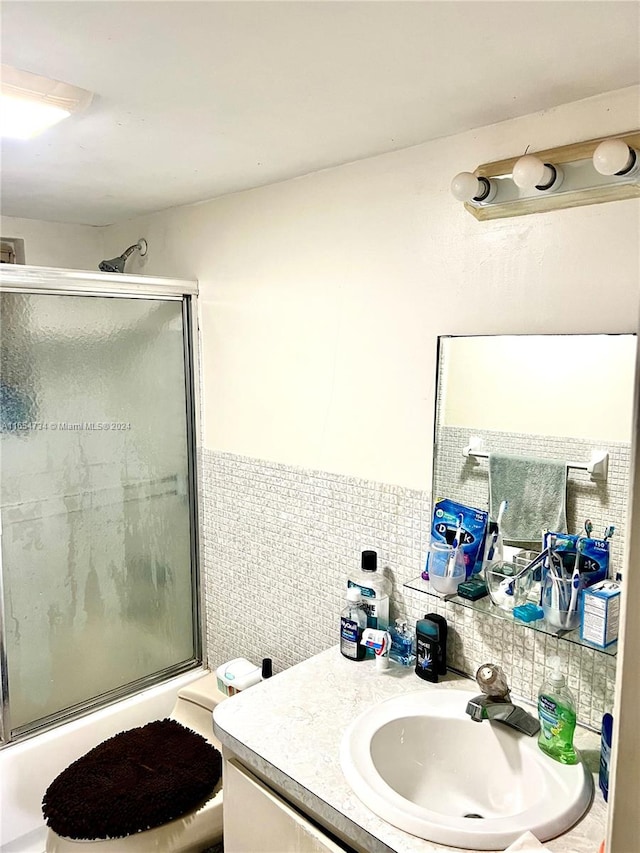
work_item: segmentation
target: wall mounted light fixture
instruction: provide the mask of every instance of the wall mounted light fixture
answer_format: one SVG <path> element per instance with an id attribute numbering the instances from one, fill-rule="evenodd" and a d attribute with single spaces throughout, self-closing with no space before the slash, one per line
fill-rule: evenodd
<path id="1" fill-rule="evenodd" d="M 479 220 L 486 220 L 514 216 L 616 200 L 640 197 L 640 131 L 634 131 L 614 137 L 596 139 L 481 165 L 473 172 L 464 172 L 457 174 L 450 185 L 453 196 L 466 204 L 465 208 Z"/>

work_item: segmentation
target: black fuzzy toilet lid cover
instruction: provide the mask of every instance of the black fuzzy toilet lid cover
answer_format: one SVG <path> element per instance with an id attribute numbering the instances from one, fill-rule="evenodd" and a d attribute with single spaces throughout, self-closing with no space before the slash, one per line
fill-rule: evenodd
<path id="1" fill-rule="evenodd" d="M 70 765 L 56 777 L 45 792 L 42 807 L 46 823 L 57 835 L 76 840 L 87 840 L 123 837 L 162 825 L 192 810 L 211 796 L 222 776 L 222 757 L 219 751 L 204 738 L 171 719 L 165 719 L 120 733 L 103 742 Z"/>

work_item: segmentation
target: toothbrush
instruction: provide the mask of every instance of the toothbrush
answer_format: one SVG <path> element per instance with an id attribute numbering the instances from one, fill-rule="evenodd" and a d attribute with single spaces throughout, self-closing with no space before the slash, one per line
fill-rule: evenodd
<path id="1" fill-rule="evenodd" d="M 571 581 L 571 595 L 566 620 L 566 628 L 570 627 L 572 615 L 577 607 L 578 592 L 580 587 L 580 575 L 578 567 L 578 562 L 579 558 L 577 553 L 576 561 L 574 568 Z M 580 538 L 577 543 L 578 554 L 579 552 L 579 548 Z"/>
<path id="2" fill-rule="evenodd" d="M 584 523 L 584 528 L 586 536 L 579 534 L 576 540 L 576 554 L 573 572 L 571 577 L 572 587 L 575 583 L 576 573 L 579 578 L 580 552 L 580 544 L 583 539 L 590 538 L 593 530 L 593 524 L 590 519 L 587 518 Z M 573 592 L 572 594 L 572 600 L 573 598 Z"/>
<path id="3" fill-rule="evenodd" d="M 455 566 L 461 542 L 462 534 L 462 528 L 463 516 L 461 513 L 458 517 L 455 536 L 452 547 L 453 549 L 449 557 L 446 572 L 446 577 L 453 577 L 455 570 Z"/>
<path id="4" fill-rule="evenodd" d="M 495 529 L 493 533 L 486 559 L 487 562 L 491 562 L 494 558 L 495 546 L 496 546 L 504 513 L 508 507 L 508 500 L 503 500 L 500 504 Z"/>
<path id="5" fill-rule="evenodd" d="M 561 585 L 560 580 L 553 562 L 554 553 L 553 550 L 553 537 L 551 533 L 548 533 L 547 543 L 548 559 L 548 570 L 552 579 L 551 602 L 551 608 L 556 611 L 560 611 Z"/>
<path id="6" fill-rule="evenodd" d="M 613 535 L 615 531 L 615 526 L 613 525 L 609 525 L 605 530 L 604 532 L 603 539 L 605 542 L 610 539 Z"/>
<path id="7" fill-rule="evenodd" d="M 525 574 L 529 571 L 533 572 L 545 559 L 547 555 L 546 550 L 541 553 L 532 561 L 525 566 L 514 576 L 506 578 L 500 582 L 499 588 L 499 592 L 507 596 L 513 596 L 515 591 L 515 583 Z"/>
<path id="8" fill-rule="evenodd" d="M 566 627 L 569 628 L 573 612 L 576 610 L 578 593 L 580 586 L 580 550 L 581 542 L 586 538 L 590 538 L 593 530 L 593 525 L 590 519 L 587 518 L 584 523 L 584 529 L 587 536 L 578 535 L 576 542 L 576 556 L 573 570 L 571 578 L 571 594 L 566 617 Z"/>
<path id="9" fill-rule="evenodd" d="M 553 561 L 555 555 L 553 550 L 554 542 L 553 534 L 547 529 L 543 531 L 543 545 L 545 549 L 541 556 L 546 555 L 547 559 L 547 570 L 552 582 L 550 607 L 558 613 L 560 609 L 560 600 L 562 597 L 561 580 Z M 561 567 L 563 566 L 560 560 Z"/>

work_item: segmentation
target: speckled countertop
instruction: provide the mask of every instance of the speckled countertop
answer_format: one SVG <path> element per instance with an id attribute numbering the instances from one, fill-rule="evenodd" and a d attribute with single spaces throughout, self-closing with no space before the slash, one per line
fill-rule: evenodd
<path id="1" fill-rule="evenodd" d="M 226 752 L 231 752 L 250 770 L 270 784 L 291 802 L 350 845 L 367 853 L 429 853 L 460 850 L 420 839 L 396 828 L 379 818 L 360 801 L 344 779 L 339 762 L 339 749 L 344 730 L 362 712 L 374 704 L 404 692 L 453 688 L 473 689 L 475 682 L 451 673 L 437 685 L 422 681 L 413 672 L 394 665 L 388 674 L 378 674 L 372 661 L 355 663 L 342 657 L 336 646 L 222 703 L 214 712 L 214 728 Z M 552 853 L 596 853 L 605 833 L 606 807 L 596 782 L 593 804 L 582 820 L 567 833 L 544 844 Z M 579 727 L 575 741 L 590 769 L 597 771 L 599 755 L 599 736 Z"/>

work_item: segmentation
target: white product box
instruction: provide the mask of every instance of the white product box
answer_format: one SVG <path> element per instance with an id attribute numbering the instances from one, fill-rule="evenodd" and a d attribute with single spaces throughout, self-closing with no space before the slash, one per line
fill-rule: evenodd
<path id="1" fill-rule="evenodd" d="M 604 648 L 617 641 L 618 637 L 621 585 L 616 582 L 605 580 L 584 589 L 582 599 L 581 639 L 598 646 Z"/>

